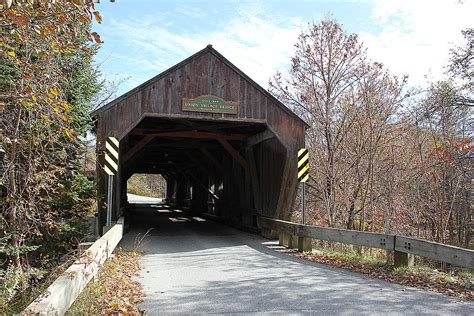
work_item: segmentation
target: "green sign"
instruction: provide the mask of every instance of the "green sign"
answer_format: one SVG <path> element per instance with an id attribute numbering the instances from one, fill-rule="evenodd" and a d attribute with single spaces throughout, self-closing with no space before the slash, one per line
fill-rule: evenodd
<path id="1" fill-rule="evenodd" d="M 232 114 L 236 115 L 238 112 L 238 102 L 226 101 L 219 97 L 215 96 L 208 95 L 204 95 L 196 98 L 188 99 L 183 97 L 182 104 L 182 110 L 185 111 L 203 112 L 210 113 L 215 113 Z"/>

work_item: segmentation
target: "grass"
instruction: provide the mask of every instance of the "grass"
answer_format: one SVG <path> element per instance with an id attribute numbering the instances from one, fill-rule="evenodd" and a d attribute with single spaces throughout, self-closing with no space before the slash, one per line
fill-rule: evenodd
<path id="1" fill-rule="evenodd" d="M 381 279 L 391 282 L 437 292 L 453 296 L 459 297 L 466 300 L 474 301 L 474 273 L 468 269 L 452 268 L 445 270 L 438 269 L 428 261 L 417 258 L 417 264 L 412 267 L 402 267 L 396 268 L 386 261 L 386 252 L 377 250 L 375 251 L 364 251 L 360 248 L 349 246 L 332 245 L 323 243 L 317 243 L 318 246 L 313 248 L 313 252 L 303 253 L 291 253 L 292 255 L 303 259 L 338 267 L 353 271 L 362 273 L 374 278 Z"/>
<path id="2" fill-rule="evenodd" d="M 4 307 L 0 306 L 0 315 L 15 315 L 21 313 L 34 299 L 40 295 L 46 290 L 50 283 L 42 283 L 35 286 L 29 287 L 26 291 L 21 294 L 20 298 L 7 306 Z M 3 311 L 2 308 L 6 308 Z"/>
<path id="3" fill-rule="evenodd" d="M 356 263 L 356 262 L 374 266 L 386 266 L 386 260 L 379 255 L 364 253 L 360 253 L 354 249 L 350 249 L 343 252 L 331 249 L 326 248 L 316 248 L 316 252 L 324 253 L 327 256 L 332 257 L 336 259 L 341 259 L 346 260 L 350 262 Z"/>

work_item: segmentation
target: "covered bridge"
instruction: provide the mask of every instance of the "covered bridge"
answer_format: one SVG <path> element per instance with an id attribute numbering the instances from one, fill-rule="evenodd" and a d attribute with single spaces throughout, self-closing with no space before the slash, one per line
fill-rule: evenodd
<path id="1" fill-rule="evenodd" d="M 105 224 L 105 212 L 107 176 L 102 167 L 104 161 L 105 139 L 112 135 L 120 141 L 119 169 L 114 186 L 112 219 L 116 221 L 127 205 L 127 181 L 134 173 L 161 174 L 166 180 L 167 201 L 200 212 L 209 213 L 243 226 L 256 226 L 256 213 L 287 220 L 294 203 L 297 190 L 297 174 L 296 151 L 304 145 L 306 123 L 270 94 L 209 45 L 209 46 L 91 113 L 95 121 L 99 206 L 99 228 Z"/>

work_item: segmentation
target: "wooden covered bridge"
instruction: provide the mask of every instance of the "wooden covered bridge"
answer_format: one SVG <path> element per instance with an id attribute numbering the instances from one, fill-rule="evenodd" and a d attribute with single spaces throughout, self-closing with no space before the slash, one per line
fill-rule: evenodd
<path id="1" fill-rule="evenodd" d="M 244 226 L 256 226 L 256 213 L 287 220 L 295 200 L 297 189 L 297 174 L 296 151 L 304 145 L 306 123 L 209 45 L 207 47 L 92 113 L 95 122 L 99 203 L 99 228 L 105 224 L 105 215 L 107 176 L 103 169 L 106 137 L 116 137 L 120 144 L 118 170 L 114 184 L 112 220 L 117 220 L 127 204 L 127 181 L 134 173 L 161 174 L 167 182 L 167 201 L 201 212 L 209 213 Z"/>

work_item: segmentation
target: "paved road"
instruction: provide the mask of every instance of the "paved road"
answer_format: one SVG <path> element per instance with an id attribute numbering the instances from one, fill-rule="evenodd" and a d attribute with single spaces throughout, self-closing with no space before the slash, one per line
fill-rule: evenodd
<path id="1" fill-rule="evenodd" d="M 162 199 L 161 198 L 157 198 L 141 196 L 133 194 L 127 193 L 128 202 L 132 204 L 146 204 L 161 203 L 162 201 Z"/>
<path id="2" fill-rule="evenodd" d="M 276 244 L 258 236 L 246 233 L 175 210 L 159 207 L 143 207 L 134 218 L 131 231 L 124 238 L 122 246 L 129 248 L 150 229 L 149 234 L 141 241 L 141 249 L 146 252 L 141 262 L 143 268 L 140 277 L 146 297 L 142 305 L 148 315 L 179 314 L 253 314 L 258 313 L 283 314 L 401 314 L 474 315 L 474 304 L 461 302 L 449 297 L 368 278 L 363 275 L 300 260 L 278 252 Z"/>

